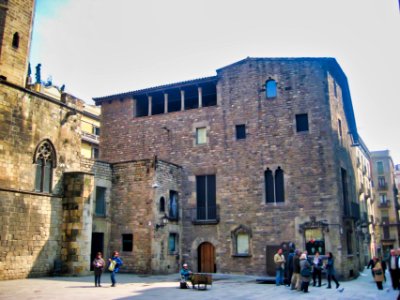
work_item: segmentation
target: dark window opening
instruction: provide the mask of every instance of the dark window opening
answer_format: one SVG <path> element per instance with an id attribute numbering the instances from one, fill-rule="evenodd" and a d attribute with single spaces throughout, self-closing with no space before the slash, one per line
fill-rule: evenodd
<path id="1" fill-rule="evenodd" d="M 202 175 L 200 176 L 196 176 L 196 181 L 197 203 L 197 220 L 216 220 L 216 175 Z"/>
<path id="2" fill-rule="evenodd" d="M 246 139 L 246 128 L 245 124 L 239 124 L 241 125 L 236 125 L 236 138 L 237 140 L 242 139 Z"/>
<path id="3" fill-rule="evenodd" d="M 169 254 L 175 254 L 177 252 L 178 248 L 177 246 L 178 242 L 178 235 L 175 233 L 171 233 L 169 234 L 168 245 L 168 250 Z"/>
<path id="4" fill-rule="evenodd" d="M 164 112 L 164 105 L 165 101 L 164 98 L 164 94 L 160 93 L 158 93 L 152 95 L 152 115 L 163 114 Z"/>
<path id="5" fill-rule="evenodd" d="M 342 123 L 340 119 L 338 119 L 338 125 L 339 137 L 340 143 L 342 146 L 343 142 L 342 127 Z"/>
<path id="6" fill-rule="evenodd" d="M 334 82 L 334 96 L 337 97 L 337 84 L 335 80 L 334 80 L 333 84 Z"/>
<path id="7" fill-rule="evenodd" d="M 283 171 L 279 166 L 278 168 L 275 172 L 275 186 L 276 202 L 284 202 L 284 176 Z"/>
<path id="8" fill-rule="evenodd" d="M 159 212 L 165 212 L 165 198 L 163 197 L 160 198 L 159 208 Z"/>
<path id="9" fill-rule="evenodd" d="M 133 248 L 133 234 L 122 234 L 122 251 L 125 252 L 132 252 Z"/>
<path id="10" fill-rule="evenodd" d="M 181 109 L 181 95 L 179 90 L 170 90 L 172 91 L 168 91 L 168 112 L 173 112 L 182 110 Z"/>
<path id="11" fill-rule="evenodd" d="M 347 172 L 345 169 L 341 168 L 342 189 L 342 193 L 344 210 L 344 214 L 347 216 L 349 215 L 350 211 L 348 199 L 348 189 L 347 180 L 348 182 L 347 176 Z"/>
<path id="12" fill-rule="evenodd" d="M 296 117 L 296 128 L 297 132 L 301 132 L 310 130 L 309 129 L 308 122 L 308 115 L 306 114 L 297 114 Z"/>
<path id="13" fill-rule="evenodd" d="M 273 203 L 275 202 L 275 198 L 274 183 L 273 174 L 271 170 L 269 169 L 267 169 L 264 174 L 265 178 L 265 183 L 266 199 L 266 203 Z"/>
<path id="14" fill-rule="evenodd" d="M 92 159 L 98 159 L 99 157 L 99 148 L 95 147 L 93 147 L 92 150 Z"/>
<path id="15" fill-rule="evenodd" d="M 169 219 L 174 220 L 178 220 L 178 193 L 175 191 L 170 190 L 170 197 L 169 214 Z"/>
<path id="16" fill-rule="evenodd" d="M 136 99 L 136 117 L 139 117 L 148 116 L 148 105 L 149 105 L 148 101 L 148 97 L 145 95 L 141 96 L 138 96 L 134 99 Z"/>
<path id="17" fill-rule="evenodd" d="M 215 84 L 209 84 L 202 87 L 202 106 L 207 107 L 209 106 L 213 106 L 217 105 L 217 93 Z"/>
<path id="18" fill-rule="evenodd" d="M 277 97 L 277 85 L 275 80 L 268 80 L 267 82 L 266 80 L 265 86 L 266 94 L 266 98 L 273 98 Z"/>
<path id="19" fill-rule="evenodd" d="M 100 127 L 94 126 L 93 127 L 93 134 L 99 136 L 100 134 Z"/>
<path id="20" fill-rule="evenodd" d="M 105 216 L 106 210 L 106 188 L 97 186 L 96 189 L 96 195 L 95 210 L 95 214 L 98 216 Z"/>
<path id="21" fill-rule="evenodd" d="M 198 91 L 197 87 L 192 87 L 185 89 L 185 110 L 194 109 L 199 107 L 198 104 L 199 104 L 198 95 Z"/>
<path id="22" fill-rule="evenodd" d="M 352 235 L 352 231 L 351 230 L 347 230 L 346 235 L 347 252 L 348 256 L 349 255 L 353 254 Z"/>
<path id="23" fill-rule="evenodd" d="M 17 32 L 15 32 L 13 36 L 12 45 L 13 48 L 18 49 L 19 45 L 19 33 Z"/>

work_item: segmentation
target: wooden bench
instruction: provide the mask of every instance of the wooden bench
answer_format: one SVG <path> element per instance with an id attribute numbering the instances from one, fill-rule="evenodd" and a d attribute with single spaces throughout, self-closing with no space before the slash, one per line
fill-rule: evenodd
<path id="1" fill-rule="evenodd" d="M 195 289 L 197 284 L 197 289 L 202 290 L 203 290 L 207 289 L 207 285 L 212 285 L 212 275 L 210 274 L 193 273 L 190 278 L 190 280 L 193 286 Z"/>

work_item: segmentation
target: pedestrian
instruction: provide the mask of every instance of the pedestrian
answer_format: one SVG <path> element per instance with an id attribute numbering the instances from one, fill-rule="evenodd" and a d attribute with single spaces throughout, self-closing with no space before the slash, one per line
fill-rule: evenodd
<path id="1" fill-rule="evenodd" d="M 326 288 L 330 289 L 331 287 L 331 280 L 333 280 L 336 284 L 336 289 L 338 289 L 340 285 L 335 276 L 334 259 L 333 254 L 330 252 L 328 252 L 328 260 L 326 266 L 328 283 L 328 287 Z"/>
<path id="2" fill-rule="evenodd" d="M 119 255 L 118 251 L 114 251 L 112 257 L 113 258 L 109 258 L 109 268 L 108 268 L 111 273 L 111 280 L 112 284 L 111 287 L 115 287 L 116 285 L 116 273 L 118 273 L 120 266 L 122 266 L 123 263 Z"/>
<path id="3" fill-rule="evenodd" d="M 291 290 L 297 289 L 295 290 L 301 291 L 301 287 L 300 268 L 300 252 L 299 250 L 295 250 L 295 254 L 293 258 L 293 272 L 291 282 Z"/>
<path id="4" fill-rule="evenodd" d="M 312 272 L 311 271 L 311 265 L 307 258 L 306 254 L 304 252 L 300 257 L 300 265 L 301 285 L 301 289 L 304 293 L 308 293 L 308 288 L 311 277 Z"/>
<path id="5" fill-rule="evenodd" d="M 392 283 L 392 287 L 394 290 L 398 289 L 399 285 L 399 265 L 398 261 L 399 259 L 397 255 L 397 251 L 393 249 L 390 250 L 390 255 L 387 261 L 388 268 L 390 273 Z"/>
<path id="6" fill-rule="evenodd" d="M 283 278 L 285 262 L 285 258 L 283 254 L 282 255 L 283 251 L 282 249 L 278 249 L 277 253 L 274 255 L 274 259 L 276 272 L 276 284 L 277 286 L 285 284 L 284 283 Z"/>
<path id="7" fill-rule="evenodd" d="M 379 290 L 383 290 L 383 285 L 382 283 L 384 279 L 384 275 L 383 277 L 384 272 L 380 261 L 377 257 L 374 257 L 374 269 L 373 267 L 374 273 L 374 279 L 377 285 L 377 287 Z"/>
<path id="8" fill-rule="evenodd" d="M 292 285 L 291 284 L 291 280 L 293 275 L 293 259 L 295 255 L 294 250 L 295 249 L 290 249 L 287 261 L 286 269 L 288 272 L 288 286 Z"/>
<path id="9" fill-rule="evenodd" d="M 322 269 L 323 263 L 321 258 L 319 252 L 316 252 L 314 258 L 312 262 L 313 268 L 313 274 L 312 272 L 313 280 L 313 286 L 316 286 L 316 279 L 318 279 L 318 287 L 321 287 L 321 283 Z"/>
<path id="10" fill-rule="evenodd" d="M 373 256 L 370 260 L 367 266 L 367 269 L 371 268 L 371 273 L 372 277 L 374 277 L 374 273 L 373 269 L 375 265 L 376 257 L 377 256 Z"/>
<path id="11" fill-rule="evenodd" d="M 386 282 L 386 274 L 387 266 L 385 261 L 382 257 L 381 255 L 379 259 L 383 270 L 384 282 Z M 400 271 L 400 263 L 399 265 L 399 273 Z M 400 283 L 398 286 L 400 290 Z M 400 278 L 400 273 L 399 275 L 399 280 Z"/>
<path id="12" fill-rule="evenodd" d="M 101 287 L 101 276 L 105 266 L 105 262 L 103 258 L 102 257 L 102 253 L 100 252 L 98 252 L 95 258 L 92 263 L 92 265 L 94 269 L 95 283 L 95 287 Z"/>

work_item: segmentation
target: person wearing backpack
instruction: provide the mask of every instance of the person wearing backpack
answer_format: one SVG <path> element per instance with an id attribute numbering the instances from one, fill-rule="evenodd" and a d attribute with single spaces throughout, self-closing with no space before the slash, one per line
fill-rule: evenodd
<path id="1" fill-rule="evenodd" d="M 301 282 L 302 280 L 301 286 L 301 290 L 305 293 L 309 293 L 308 288 L 311 276 L 311 265 L 309 261 L 308 262 L 307 257 L 305 253 L 302 253 L 300 257 L 300 268 Z"/>
<path id="2" fill-rule="evenodd" d="M 111 280 L 112 284 L 111 287 L 115 287 L 116 285 L 116 273 L 120 272 L 119 271 L 120 265 L 121 267 L 123 263 L 119 255 L 118 251 L 114 251 L 112 257 L 113 258 L 109 258 L 109 265 L 108 269 L 111 273 Z"/>

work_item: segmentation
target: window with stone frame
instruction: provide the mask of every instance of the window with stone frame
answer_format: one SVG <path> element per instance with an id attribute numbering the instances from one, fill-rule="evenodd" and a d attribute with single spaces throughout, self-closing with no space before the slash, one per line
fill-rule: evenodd
<path id="1" fill-rule="evenodd" d="M 132 252 L 133 250 L 133 234 L 122 234 L 122 251 L 125 252 Z"/>
<path id="2" fill-rule="evenodd" d="M 216 194 L 216 178 L 215 173 L 211 175 L 204 175 L 196 176 L 196 195 L 197 201 L 196 205 L 197 213 L 197 220 L 201 220 L 205 221 L 210 220 L 217 220 Z"/>
<path id="3" fill-rule="evenodd" d="M 309 130 L 308 118 L 308 114 L 296 114 L 295 119 L 296 117 L 296 131 L 299 132 L 308 132 Z"/>
<path id="4" fill-rule="evenodd" d="M 176 233 L 171 233 L 169 234 L 168 243 L 168 253 L 171 254 L 177 254 L 178 252 L 178 234 Z"/>
<path id="5" fill-rule="evenodd" d="M 249 256 L 251 255 L 250 246 L 250 242 L 252 234 L 251 233 L 251 229 L 248 227 L 244 225 L 240 225 L 231 233 L 233 246 L 233 256 Z"/>
<path id="6" fill-rule="evenodd" d="M 244 124 L 240 124 L 235 126 L 236 130 L 236 140 L 245 139 L 246 139 L 246 125 Z"/>
<path id="7" fill-rule="evenodd" d="M 52 189 L 53 170 L 56 166 L 56 155 L 54 147 L 49 140 L 45 140 L 38 144 L 36 149 L 33 162 L 35 165 L 36 170 L 35 171 L 35 191 L 47 193 L 51 193 Z"/>
<path id="8" fill-rule="evenodd" d="M 267 169 L 264 173 L 265 195 L 265 202 L 268 203 L 282 203 L 285 201 L 284 182 L 284 174 L 283 170 L 279 167 L 275 170 L 274 174 L 273 171 L 268 168 Z"/>
<path id="9" fill-rule="evenodd" d="M 196 128 L 196 144 L 199 145 L 206 144 L 207 142 L 207 132 L 206 127 L 198 127 L 200 128 Z"/>
<path id="10" fill-rule="evenodd" d="M 12 45 L 12 46 L 14 49 L 18 49 L 19 47 L 19 42 L 20 38 L 19 37 L 19 33 L 17 32 L 15 32 L 13 36 Z"/>
<path id="11" fill-rule="evenodd" d="M 95 208 L 95 212 L 96 216 L 105 216 L 106 214 L 106 188 L 104 187 L 96 186 L 96 191 Z"/>
<path id="12" fill-rule="evenodd" d="M 313 255 L 317 252 L 322 255 L 325 255 L 325 244 L 323 231 L 321 227 L 317 227 L 319 228 L 308 228 L 304 230 L 306 245 L 306 249 L 309 255 Z"/>
<path id="13" fill-rule="evenodd" d="M 172 220 L 178 220 L 178 193 L 175 191 L 171 190 L 169 193 L 169 200 L 170 198 L 169 205 L 169 219 Z"/>
<path id="14" fill-rule="evenodd" d="M 165 198 L 163 197 L 161 197 L 159 203 L 159 212 L 165 212 Z"/>
<path id="15" fill-rule="evenodd" d="M 276 98 L 277 96 L 277 85 L 275 80 L 271 79 L 270 79 L 266 81 L 265 86 L 266 98 L 269 99 Z"/>

